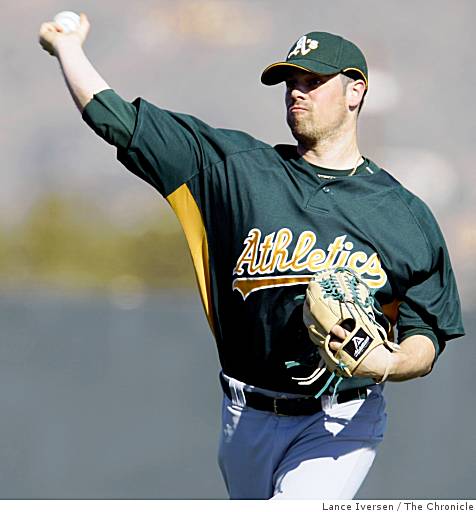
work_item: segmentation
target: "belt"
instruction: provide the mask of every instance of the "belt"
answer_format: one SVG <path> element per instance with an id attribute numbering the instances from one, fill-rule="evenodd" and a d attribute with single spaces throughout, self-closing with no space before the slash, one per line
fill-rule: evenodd
<path id="1" fill-rule="evenodd" d="M 272 412 L 280 416 L 288 416 L 311 415 L 322 411 L 322 401 L 313 397 L 293 398 L 267 396 L 257 392 L 251 392 L 243 390 L 243 392 L 247 406 L 262 411 Z M 336 394 L 334 399 L 336 403 L 340 404 L 357 399 L 365 399 L 368 394 L 368 387 L 360 387 L 341 391 Z M 228 398 L 232 401 L 232 395 L 228 383 L 220 372 L 220 381 L 223 391 Z"/>

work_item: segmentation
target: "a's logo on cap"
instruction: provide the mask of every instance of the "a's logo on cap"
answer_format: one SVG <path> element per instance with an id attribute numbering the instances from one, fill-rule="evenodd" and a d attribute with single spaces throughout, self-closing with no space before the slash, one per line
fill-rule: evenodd
<path id="1" fill-rule="evenodd" d="M 304 35 L 298 40 L 294 49 L 288 55 L 287 59 L 289 59 L 293 56 L 298 56 L 300 52 L 303 56 L 307 55 L 310 51 L 318 48 L 319 42 L 315 40 L 311 39 Z"/>

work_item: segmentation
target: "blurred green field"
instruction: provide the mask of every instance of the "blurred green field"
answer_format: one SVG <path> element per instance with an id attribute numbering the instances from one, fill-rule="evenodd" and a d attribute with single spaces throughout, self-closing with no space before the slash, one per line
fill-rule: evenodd
<path id="1" fill-rule="evenodd" d="M 14 226 L 0 228 L 0 272 L 4 285 L 15 288 L 21 287 L 42 286 L 64 289 L 102 289 L 117 286 L 128 286 L 146 291 L 172 286 L 185 287 L 194 284 L 193 269 L 184 235 L 172 212 L 163 208 L 151 215 L 145 216 L 131 226 L 123 226 L 108 218 L 97 204 L 85 198 L 48 194 L 39 198 L 22 221 Z"/>

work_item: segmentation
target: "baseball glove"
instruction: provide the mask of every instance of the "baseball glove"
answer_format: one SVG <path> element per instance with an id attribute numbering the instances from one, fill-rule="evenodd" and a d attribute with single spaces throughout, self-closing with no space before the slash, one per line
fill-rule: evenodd
<path id="1" fill-rule="evenodd" d="M 377 314 L 386 322 L 385 318 L 375 305 L 373 296 L 366 283 L 352 270 L 346 267 L 341 267 L 333 269 L 320 271 L 314 275 L 308 286 L 303 311 L 303 319 L 309 333 L 309 337 L 318 348 L 319 353 L 329 371 L 341 378 L 351 378 L 355 372 L 373 350 L 382 345 L 387 349 L 384 375 L 379 382 L 383 382 L 388 377 L 390 353 L 399 349 L 398 345 L 389 341 L 385 329 L 376 318 Z M 333 351 L 329 345 L 331 341 L 336 341 L 330 330 L 337 324 L 341 325 L 348 333 L 341 346 L 337 351 Z"/>

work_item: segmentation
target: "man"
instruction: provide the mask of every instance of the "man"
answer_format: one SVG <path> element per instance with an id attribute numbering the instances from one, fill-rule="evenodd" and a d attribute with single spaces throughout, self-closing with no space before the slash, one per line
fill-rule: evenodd
<path id="1" fill-rule="evenodd" d="M 168 201 L 181 222 L 188 241 L 207 318 L 214 335 L 223 372 L 219 377 L 224 391 L 222 433 L 218 460 L 231 499 L 353 498 L 368 472 L 385 429 L 385 404 L 382 392 L 382 380 L 403 381 L 428 374 L 448 340 L 463 335 L 459 301 L 450 261 L 441 232 L 426 205 L 372 161 L 362 155 L 357 142 L 357 120 L 368 86 L 367 64 L 361 51 L 353 43 L 333 34 L 315 31 L 301 37 L 292 47 L 285 60 L 271 65 L 261 74 L 264 85 L 286 84 L 287 121 L 298 146 L 271 146 L 239 131 L 214 129 L 192 116 L 165 111 L 139 98 L 131 104 L 121 99 L 98 74 L 81 50 L 90 26 L 83 14 L 79 30 L 66 34 L 54 22 L 41 25 L 40 42 L 44 49 L 58 58 L 67 84 L 84 120 L 104 139 L 118 148 L 118 158 L 127 168 L 157 189 Z M 389 321 L 398 327 L 399 352 L 389 354 L 383 347 L 371 353 L 366 365 L 335 389 L 331 387 L 315 399 L 330 374 L 312 380 L 319 361 L 302 320 L 303 295 L 312 274 L 321 269 L 345 266 L 354 270 L 366 281 Z M 338 348 L 347 331 L 335 325 L 332 349 Z M 302 365 L 287 369 L 286 361 L 300 360 Z"/>

